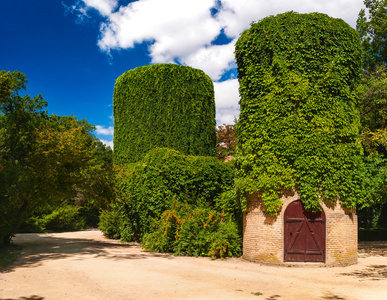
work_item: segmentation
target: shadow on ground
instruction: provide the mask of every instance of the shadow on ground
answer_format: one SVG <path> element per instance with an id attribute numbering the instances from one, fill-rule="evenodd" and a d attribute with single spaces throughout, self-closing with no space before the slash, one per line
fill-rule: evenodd
<path id="1" fill-rule="evenodd" d="M 387 265 L 370 265 L 365 268 L 365 269 L 347 273 L 341 273 L 341 275 L 352 276 L 360 278 L 367 279 L 378 280 L 387 279 Z"/>
<path id="2" fill-rule="evenodd" d="M 348 299 L 339 295 L 334 294 L 331 292 L 327 292 L 320 298 L 323 299 L 338 300 L 343 300 Z"/>
<path id="3" fill-rule="evenodd" d="M 358 243 L 358 255 L 363 258 L 371 256 L 382 256 L 387 257 L 387 241 L 363 241 Z"/>
<path id="4" fill-rule="evenodd" d="M 37 296 L 35 295 L 31 295 L 33 296 L 25 297 L 21 297 L 13 299 L 14 298 L 0 299 L 1 300 L 44 300 L 44 297 Z"/>
<path id="5" fill-rule="evenodd" d="M 173 259 L 173 254 L 142 253 L 140 246 L 135 244 L 121 243 L 115 240 L 100 241 L 86 238 L 73 238 L 57 237 L 50 235 L 30 233 L 32 234 L 22 234 L 23 238 L 16 237 L 13 244 L 20 247 L 19 257 L 15 263 L 1 271 L 1 273 L 10 272 L 17 268 L 24 267 L 35 267 L 40 266 L 43 261 L 62 259 L 70 257 L 81 260 L 92 257 L 97 258 L 103 257 L 103 258 L 115 260 L 140 259 L 147 259 L 153 257 L 157 257 L 169 259 Z M 42 299 L 40 298 L 24 298 L 27 299 Z"/>

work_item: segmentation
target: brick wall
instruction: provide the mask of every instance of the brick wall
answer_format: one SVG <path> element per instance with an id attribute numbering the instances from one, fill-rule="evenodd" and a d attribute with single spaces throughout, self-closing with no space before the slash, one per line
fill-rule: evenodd
<path id="1" fill-rule="evenodd" d="M 298 193 L 291 195 L 287 195 L 282 197 L 283 206 L 277 217 L 267 216 L 264 211 L 264 207 L 261 199 L 256 195 L 249 195 L 249 204 L 245 213 L 243 222 L 244 226 L 243 235 L 243 255 L 244 259 L 251 261 L 269 264 L 283 265 L 289 265 L 289 263 L 284 263 L 284 240 L 283 236 L 284 228 L 284 212 L 287 206 L 292 202 L 300 199 Z M 324 265 L 333 266 L 344 266 L 357 263 L 357 217 L 354 211 L 344 210 L 339 203 L 326 202 L 321 204 L 326 216 L 326 261 Z"/>

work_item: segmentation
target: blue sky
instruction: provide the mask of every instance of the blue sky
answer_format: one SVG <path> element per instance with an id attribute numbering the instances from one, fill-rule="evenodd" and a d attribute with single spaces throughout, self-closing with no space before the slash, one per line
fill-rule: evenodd
<path id="1" fill-rule="evenodd" d="M 79 119 L 85 118 L 88 122 L 97 126 L 96 135 L 107 144 L 112 145 L 113 135 L 112 97 L 115 81 L 125 71 L 141 66 L 154 63 L 177 63 L 201 69 L 209 75 L 214 82 L 218 124 L 231 124 L 238 115 L 238 85 L 233 52 L 235 42 L 243 30 L 247 29 L 252 21 L 257 21 L 267 16 L 292 10 L 302 13 L 318 11 L 342 19 L 354 27 L 359 10 L 364 7 L 363 0 L 179 0 L 35 0 L 0 0 L 0 70 L 12 71 L 17 70 L 25 73 L 29 82 L 27 86 L 27 94 L 34 96 L 40 93 L 48 103 L 48 113 L 60 115 L 74 115 Z"/>

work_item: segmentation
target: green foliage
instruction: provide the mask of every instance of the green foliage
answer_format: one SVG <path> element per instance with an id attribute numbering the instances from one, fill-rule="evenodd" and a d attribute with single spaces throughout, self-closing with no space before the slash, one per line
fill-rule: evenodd
<path id="1" fill-rule="evenodd" d="M 387 160 L 381 157 L 377 156 L 375 157 L 371 156 L 369 157 L 365 157 L 364 182 L 364 199 L 362 205 L 359 205 L 360 210 L 362 208 L 369 207 L 376 204 L 387 202 Z"/>
<path id="2" fill-rule="evenodd" d="M 363 208 L 364 209 L 357 210 L 358 222 L 359 228 L 368 229 L 383 228 L 387 229 L 387 203 L 380 203 L 372 206 Z"/>
<path id="3" fill-rule="evenodd" d="M 98 227 L 104 234 L 107 238 L 114 239 L 118 239 L 121 237 L 120 232 L 120 220 L 114 209 L 110 210 L 105 210 L 101 212 L 100 217 L 100 221 L 98 225 Z"/>
<path id="4" fill-rule="evenodd" d="M 223 192 L 232 188 L 233 182 L 233 168 L 228 164 L 223 163 L 214 157 L 194 156 L 185 155 L 175 150 L 164 148 L 155 148 L 148 152 L 140 162 L 129 164 L 119 169 L 117 173 L 116 187 L 117 202 L 114 208 L 114 212 L 120 219 L 119 230 L 122 240 L 141 240 L 144 234 L 153 231 L 152 223 L 162 215 L 164 211 L 170 209 L 175 201 L 200 207 L 217 206 L 216 202 Z M 226 205 L 218 205 L 226 210 Z"/>
<path id="5" fill-rule="evenodd" d="M 240 86 L 240 118 L 237 125 L 238 148 L 236 184 L 242 195 L 248 193 L 260 193 L 268 214 L 274 215 L 282 205 L 280 198 L 284 190 L 297 190 L 306 208 L 311 211 L 320 209 L 318 204 L 323 198 L 334 201 L 338 197 L 343 205 L 348 208 L 355 208 L 357 203 L 362 200 L 362 147 L 357 140 L 359 129 L 359 114 L 356 107 L 357 97 L 356 91 L 361 74 L 361 60 L 362 54 L 359 37 L 356 31 L 340 19 L 334 19 L 320 13 L 302 14 L 289 12 L 265 18 L 257 23 L 253 23 L 250 28 L 242 33 L 236 44 L 236 56 Z"/>
<path id="6" fill-rule="evenodd" d="M 18 226 L 22 223 L 33 206 L 32 203 L 36 203 L 35 198 L 37 189 L 36 185 L 37 181 L 33 176 L 34 170 L 29 161 L 30 153 L 34 151 L 34 135 L 35 131 L 41 128 L 41 124 L 47 119 L 47 115 L 44 109 L 47 103 L 43 101 L 40 95 L 32 99 L 27 95 L 23 97 L 19 96 L 19 91 L 26 88 L 27 79 L 24 74 L 16 71 L 11 73 L 11 72 L 0 71 L 0 247 L 9 243 Z"/>
<path id="7" fill-rule="evenodd" d="M 71 231 L 82 230 L 86 228 L 86 219 L 80 211 L 80 208 L 74 205 L 62 205 L 57 207 L 48 213 L 47 214 L 35 215 L 27 219 L 19 228 L 19 232 L 26 233 L 37 232 L 35 233 L 44 232 L 58 232 Z"/>
<path id="8" fill-rule="evenodd" d="M 365 9 L 361 9 L 357 22 L 357 29 L 360 35 L 363 52 L 363 75 L 360 90 L 359 108 L 361 119 L 361 134 L 362 142 L 365 152 L 366 177 L 365 184 L 365 203 L 357 210 L 359 226 L 365 228 L 387 227 L 386 209 L 387 195 L 386 187 L 387 183 L 386 161 L 387 153 L 387 47 L 387 20 L 386 16 L 387 10 L 387 1 L 383 0 L 364 0 L 367 11 L 367 15 Z M 359 231 L 359 238 L 365 239 L 364 233 L 378 238 L 376 232 Z"/>
<path id="9" fill-rule="evenodd" d="M 217 137 L 216 144 L 216 154 L 217 158 L 222 160 L 224 161 L 226 157 L 230 156 L 234 156 L 236 145 L 236 138 L 235 134 L 234 125 L 230 125 L 224 124 L 219 126 L 218 126 L 216 130 Z"/>
<path id="10" fill-rule="evenodd" d="M 176 201 L 172 210 L 165 211 L 160 218 L 153 223 L 154 230 L 145 236 L 143 244 L 144 249 L 148 251 L 159 252 L 173 252 L 177 255 L 207 256 L 223 258 L 227 256 L 239 256 L 241 253 L 241 241 L 236 224 L 232 219 L 228 219 L 222 214 L 210 208 L 191 208 L 188 204 L 180 205 Z"/>
<path id="11" fill-rule="evenodd" d="M 363 0 L 364 3 L 367 9 L 368 15 L 368 19 L 364 8 L 359 13 L 356 28 L 360 34 L 364 57 L 363 64 L 363 68 L 368 71 L 373 71 L 382 66 L 387 66 L 387 0 Z"/>
<path id="12" fill-rule="evenodd" d="M 18 227 L 20 228 L 17 229 L 19 233 L 42 233 L 45 231 L 45 227 L 43 225 L 41 220 L 41 216 L 32 216 L 28 218 Z"/>
<path id="13" fill-rule="evenodd" d="M 51 207 L 52 214 L 64 199 L 74 199 L 75 195 L 79 206 L 84 206 L 83 215 L 90 215 L 83 204 L 87 201 L 98 203 L 105 203 L 112 195 L 111 181 L 109 176 L 112 172 L 111 167 L 102 154 L 103 150 L 100 146 L 96 147 L 96 139 L 91 133 L 95 128 L 84 120 L 78 120 L 74 117 L 48 116 L 44 109 L 47 104 L 40 95 L 31 99 L 28 95 L 21 97 L 18 92 L 26 88 L 27 80 L 24 73 L 0 71 L 0 246 L 9 243 L 13 235 L 23 223 L 32 226 L 37 225 L 29 217 L 37 217 L 47 207 Z M 30 230 L 38 231 L 40 227 L 36 226 Z M 53 216 L 53 220 L 60 216 Z"/>
<path id="14" fill-rule="evenodd" d="M 119 219 L 115 213 L 114 210 L 105 210 L 100 213 L 98 227 L 108 239 L 119 239 L 121 236 L 119 230 Z"/>
<path id="15" fill-rule="evenodd" d="M 362 128 L 361 133 L 362 141 L 366 154 L 372 156 L 387 155 L 387 76 L 387 67 L 381 67 L 373 72 L 363 72 L 362 83 L 359 89 L 360 94 L 359 109 L 361 117 L 361 124 Z"/>
<path id="16" fill-rule="evenodd" d="M 116 164 L 137 162 L 151 149 L 155 147 L 168 147 L 189 155 L 205 155 L 210 156 L 215 155 L 215 144 L 216 140 L 215 125 L 215 108 L 213 82 L 203 71 L 185 66 L 170 64 L 157 64 L 136 68 L 126 72 L 117 79 L 114 91 L 114 119 L 115 123 L 114 146 L 114 159 Z"/>
<path id="17" fill-rule="evenodd" d="M 50 214 L 44 216 L 38 220 L 38 225 L 46 231 L 52 231 L 56 232 L 81 230 L 85 228 L 85 220 L 81 216 L 79 212 L 77 207 L 73 205 L 65 205 L 67 206 L 59 207 Z"/>

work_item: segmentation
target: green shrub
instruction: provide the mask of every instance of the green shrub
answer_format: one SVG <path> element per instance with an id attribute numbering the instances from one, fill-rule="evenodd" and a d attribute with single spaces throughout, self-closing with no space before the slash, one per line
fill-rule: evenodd
<path id="1" fill-rule="evenodd" d="M 41 208 L 19 226 L 18 232 L 23 233 L 38 233 L 48 231 L 64 231 L 68 230 L 72 231 L 77 230 L 81 230 L 87 228 L 94 228 L 98 225 L 100 213 L 95 203 L 90 202 L 86 202 L 79 206 L 74 204 L 74 200 L 65 200 L 56 208 L 49 205 Z"/>
<path id="2" fill-rule="evenodd" d="M 236 223 L 230 219 L 226 219 L 224 215 L 210 208 L 192 208 L 186 204 L 181 206 L 176 202 L 173 209 L 165 211 L 162 215 L 160 219 L 154 222 L 154 231 L 145 236 L 143 244 L 144 249 L 148 251 L 159 252 L 173 252 L 177 255 L 207 256 L 223 258 L 227 256 L 239 256 L 241 253 L 241 242 Z"/>
<path id="3" fill-rule="evenodd" d="M 81 218 L 85 221 L 85 227 L 89 228 L 93 228 L 97 227 L 100 220 L 99 219 L 100 212 L 97 206 L 89 203 L 85 203 L 78 207 L 79 214 Z"/>
<path id="4" fill-rule="evenodd" d="M 33 216 L 29 218 L 19 227 L 18 232 L 23 233 L 40 233 L 44 232 L 45 228 L 43 225 L 41 220 L 39 216 Z"/>
<path id="5" fill-rule="evenodd" d="M 114 239 L 120 239 L 121 235 L 120 234 L 120 220 L 115 211 L 113 206 L 111 210 L 103 210 L 100 215 L 100 222 L 98 223 L 98 227 L 104 234 L 107 238 Z"/>
<path id="6" fill-rule="evenodd" d="M 232 166 L 219 161 L 215 157 L 193 156 L 185 155 L 175 150 L 164 148 L 156 148 L 148 152 L 142 160 L 137 163 L 127 165 L 118 171 L 116 184 L 117 188 L 117 202 L 113 210 L 115 215 L 119 220 L 116 228 L 120 233 L 121 239 L 127 241 L 140 241 L 143 235 L 152 231 L 152 221 L 159 219 L 163 212 L 172 208 L 175 201 L 197 207 L 215 207 L 227 214 L 232 214 L 238 210 L 238 204 L 234 202 L 234 208 L 228 201 L 232 201 L 232 197 L 223 204 L 217 204 L 223 192 L 232 189 L 233 185 L 234 173 Z"/>
<path id="7" fill-rule="evenodd" d="M 290 12 L 265 18 L 257 23 L 253 23 L 249 29 L 243 32 L 237 42 L 235 51 L 240 85 L 240 114 L 237 126 L 238 145 L 236 185 L 243 195 L 250 193 L 259 193 L 266 207 L 266 212 L 271 215 L 276 215 L 282 205 L 280 198 L 285 190 L 297 190 L 306 208 L 311 211 L 321 209 L 318 202 L 324 199 L 335 201 L 338 196 L 342 205 L 348 208 L 355 208 L 357 203 L 363 199 L 362 156 L 362 147 L 358 141 L 359 127 L 359 114 L 356 108 L 357 96 L 357 87 L 361 74 L 362 53 L 358 33 L 341 19 L 335 19 L 319 13 L 303 14 Z"/>
<path id="8" fill-rule="evenodd" d="M 42 228 L 46 231 L 52 231 L 56 232 L 81 230 L 85 228 L 85 221 L 80 215 L 77 206 L 71 205 L 66 205 L 68 206 L 59 207 L 52 212 L 51 214 L 42 216 L 42 218 L 37 220 L 37 225 Z"/>
<path id="9" fill-rule="evenodd" d="M 215 105 L 213 84 L 211 80 L 203 71 L 185 66 L 170 64 L 156 64 L 136 68 L 126 72 L 117 79 L 114 90 L 114 121 L 115 125 L 114 140 L 114 162 L 117 164 L 138 162 L 150 149 L 157 147 L 168 147 L 179 151 L 185 154 L 210 156 L 215 155 L 216 134 L 215 127 Z"/>

